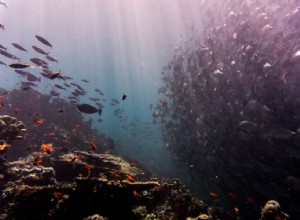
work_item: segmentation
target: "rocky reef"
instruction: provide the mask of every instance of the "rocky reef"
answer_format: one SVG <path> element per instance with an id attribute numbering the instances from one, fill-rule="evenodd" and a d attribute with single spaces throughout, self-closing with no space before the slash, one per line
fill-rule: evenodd
<path id="1" fill-rule="evenodd" d="M 7 162 L 1 158 L 1 166 L 6 168 L 2 170 L 0 196 L 0 219 L 184 219 L 190 216 L 197 216 L 201 214 L 208 214 L 208 207 L 205 203 L 194 197 L 182 186 L 178 180 L 164 180 L 152 177 L 132 163 L 125 161 L 121 157 L 109 154 L 99 154 L 82 151 L 77 151 L 69 153 L 54 158 L 46 153 L 34 152 L 27 157 L 13 162 Z M 37 159 L 41 162 L 36 164 Z"/>

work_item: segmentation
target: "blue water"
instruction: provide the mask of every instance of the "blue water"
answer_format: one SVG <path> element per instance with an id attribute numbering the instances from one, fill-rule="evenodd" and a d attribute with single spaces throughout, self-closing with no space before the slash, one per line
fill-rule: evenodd
<path id="1" fill-rule="evenodd" d="M 50 67 L 53 71 L 62 70 L 63 74 L 71 77 L 88 91 L 88 95 L 80 99 L 80 102 L 93 104 L 87 97 L 97 97 L 97 93 L 93 90 L 98 87 L 104 94 L 104 98 L 108 100 L 103 103 L 102 123 L 98 122 L 98 115 L 91 116 L 94 120 L 93 126 L 114 140 L 117 152 L 125 156 L 129 156 L 143 163 L 154 173 L 174 177 L 183 177 L 185 168 L 174 163 L 161 140 L 161 133 L 159 125 L 153 125 L 149 104 L 158 102 L 157 90 L 161 85 L 161 69 L 172 58 L 175 47 L 179 45 L 181 40 L 188 35 L 187 28 L 192 23 L 197 23 L 197 5 L 196 1 L 180 1 L 166 0 L 162 1 L 134 0 L 127 1 L 119 0 L 89 0 L 83 1 L 63 0 L 45 0 L 41 1 L 31 0 L 17 0 L 7 2 L 8 9 L 0 6 L 0 23 L 5 24 L 6 30 L 0 32 L 1 44 L 7 46 L 9 52 L 21 58 L 22 62 L 28 63 L 31 57 L 44 58 L 36 53 L 30 46 L 35 45 L 47 51 L 60 62 L 56 64 L 49 61 Z M 1 87 L 13 89 L 21 78 L 12 70 L 0 65 L 2 82 Z M 116 107 L 110 105 L 111 99 L 119 99 L 125 93 L 129 96 L 119 107 L 124 111 L 121 115 L 127 119 L 126 123 L 120 121 L 114 114 Z M 35 39 L 34 35 L 40 35 L 50 41 L 53 46 L 52 50 L 44 46 Z M 49 93 L 51 86 L 48 81 L 42 78 L 38 90 L 43 93 Z M 12 42 L 20 44 L 29 51 L 27 54 L 13 47 Z M 1 60 L 8 63 L 12 62 L 2 56 Z M 85 84 L 79 80 L 86 79 L 91 83 Z M 34 69 L 30 72 L 38 74 L 38 69 Z M 188 183 L 188 177 L 182 179 Z"/>

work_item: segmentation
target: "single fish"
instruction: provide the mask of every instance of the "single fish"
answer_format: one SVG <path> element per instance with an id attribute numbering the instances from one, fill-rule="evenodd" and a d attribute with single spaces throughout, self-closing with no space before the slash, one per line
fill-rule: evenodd
<path id="1" fill-rule="evenodd" d="M 125 100 L 127 98 L 127 94 L 123 94 L 121 98 L 121 100 Z"/>
<path id="2" fill-rule="evenodd" d="M 90 146 L 92 149 L 92 150 L 96 150 L 96 143 L 95 145 L 94 141 L 91 140 L 88 142 Z"/>
<path id="3" fill-rule="evenodd" d="M 50 76 L 49 75 L 49 79 L 54 79 L 58 77 L 59 75 L 60 77 L 61 71 L 60 69 L 58 72 L 52 72 Z"/>
<path id="4" fill-rule="evenodd" d="M 0 50 L 0 54 L 8 58 L 15 60 L 19 60 L 20 62 L 20 58 L 16 57 L 16 56 L 9 53 L 3 50 Z"/>
<path id="5" fill-rule="evenodd" d="M 56 62 L 58 62 L 56 59 L 48 55 L 47 54 L 46 58 L 51 61 Z"/>
<path id="6" fill-rule="evenodd" d="M 28 73 L 27 76 L 27 80 L 31 82 L 39 81 L 40 83 L 41 79 L 40 77 L 37 77 L 30 73 Z"/>
<path id="7" fill-rule="evenodd" d="M 20 45 L 16 43 L 11 43 L 14 47 L 22 51 L 25 51 L 27 54 L 28 51 Z"/>
<path id="8" fill-rule="evenodd" d="M 59 85 L 55 84 L 54 86 L 59 89 L 66 90 L 65 88 Z"/>
<path id="9" fill-rule="evenodd" d="M 49 54 L 40 48 L 35 46 L 32 46 L 33 49 L 37 52 L 44 55 L 48 55 Z"/>
<path id="10" fill-rule="evenodd" d="M 52 150 L 53 150 L 51 146 L 47 144 L 42 144 L 41 147 L 47 154 L 51 154 Z"/>
<path id="11" fill-rule="evenodd" d="M 95 107 L 88 104 L 79 104 L 81 105 L 77 105 L 77 108 L 80 112 L 88 114 L 93 114 L 98 112 L 99 116 L 100 115 L 102 114 L 102 110 L 101 108 L 99 109 L 95 108 Z"/>
<path id="12" fill-rule="evenodd" d="M 17 63 L 13 63 L 8 66 L 15 69 L 21 69 L 31 67 L 33 66 L 30 64 Z"/>
<path id="13" fill-rule="evenodd" d="M 45 45 L 49 46 L 49 48 L 50 46 L 52 50 L 52 44 L 48 43 L 50 42 L 48 41 L 44 38 L 38 35 L 35 35 L 35 36 L 37 39 L 39 41 Z"/>
<path id="14" fill-rule="evenodd" d="M 29 60 L 38 66 L 43 67 L 48 65 L 46 61 L 45 63 L 45 61 L 38 58 L 33 58 Z"/>

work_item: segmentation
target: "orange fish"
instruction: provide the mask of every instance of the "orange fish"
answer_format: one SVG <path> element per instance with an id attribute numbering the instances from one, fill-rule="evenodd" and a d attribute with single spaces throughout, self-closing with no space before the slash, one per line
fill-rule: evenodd
<path id="1" fill-rule="evenodd" d="M 15 108 L 14 111 L 15 114 L 17 114 L 21 111 L 20 108 Z"/>
<path id="2" fill-rule="evenodd" d="M 44 124 L 45 120 L 46 119 L 40 119 L 35 121 L 35 125 L 40 125 Z"/>
<path id="3" fill-rule="evenodd" d="M 231 199 L 236 200 L 238 199 L 238 196 L 237 195 L 232 193 L 228 193 L 228 195 L 229 195 Z"/>
<path id="4" fill-rule="evenodd" d="M 234 210 L 236 214 L 237 215 L 238 215 L 240 210 L 238 209 L 240 208 L 235 207 Z"/>
<path id="5" fill-rule="evenodd" d="M 38 189 L 32 188 L 28 188 L 30 189 L 25 189 L 21 191 L 21 195 L 24 196 L 29 196 L 38 191 L 36 190 Z"/>
<path id="6" fill-rule="evenodd" d="M 41 147 L 46 153 L 50 154 L 52 151 L 52 147 L 50 145 L 46 144 L 42 144 Z"/>
<path id="7" fill-rule="evenodd" d="M 95 167 L 91 165 L 86 165 L 82 168 L 89 170 L 93 169 Z"/>
<path id="8" fill-rule="evenodd" d="M 160 191 L 162 187 L 160 186 L 162 185 L 158 185 L 156 186 L 155 187 L 156 191 Z"/>
<path id="9" fill-rule="evenodd" d="M 122 180 L 122 178 L 119 172 L 114 172 L 113 174 L 117 179 Z"/>
<path id="10" fill-rule="evenodd" d="M 53 193 L 54 197 L 55 197 L 60 200 L 63 196 L 64 195 L 60 192 L 55 192 Z"/>
<path id="11" fill-rule="evenodd" d="M 140 194 L 135 190 L 134 189 L 133 194 L 135 198 L 139 198 L 140 196 Z"/>
<path id="12" fill-rule="evenodd" d="M 74 127 L 77 129 L 80 129 L 81 127 L 81 125 L 80 124 L 76 124 Z"/>
<path id="13" fill-rule="evenodd" d="M 126 175 L 126 176 L 128 180 L 128 181 L 133 182 L 135 182 L 135 179 L 129 174 Z"/>
<path id="14" fill-rule="evenodd" d="M 214 192 L 210 192 L 209 195 L 214 199 L 218 197 L 218 194 Z"/>
<path id="15" fill-rule="evenodd" d="M 1 145 L 0 146 L 0 151 L 4 150 L 6 147 L 11 146 L 5 142 Z"/>
<path id="16" fill-rule="evenodd" d="M 96 144 L 91 140 L 88 142 L 92 149 L 92 150 L 96 150 Z"/>
<path id="17" fill-rule="evenodd" d="M 246 203 L 249 204 L 255 204 L 255 200 L 251 197 L 249 196 L 247 197 L 246 198 Z"/>

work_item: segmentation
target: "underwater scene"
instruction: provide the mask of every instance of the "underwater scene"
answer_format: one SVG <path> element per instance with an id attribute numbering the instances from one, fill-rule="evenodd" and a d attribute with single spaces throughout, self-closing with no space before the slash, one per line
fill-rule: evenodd
<path id="1" fill-rule="evenodd" d="M 59 0 L 0 0 L 0 220 L 60 219 L 97 220 L 203 220 L 273 220 L 300 219 L 300 2 L 295 0 Z"/>

